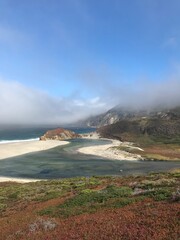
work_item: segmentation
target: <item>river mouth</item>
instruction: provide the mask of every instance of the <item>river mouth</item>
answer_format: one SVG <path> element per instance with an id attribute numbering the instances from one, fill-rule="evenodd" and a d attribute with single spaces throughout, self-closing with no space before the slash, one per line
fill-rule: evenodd
<path id="1" fill-rule="evenodd" d="M 173 161 L 169 162 L 153 161 L 122 161 L 109 159 L 105 159 L 97 156 L 82 154 L 77 152 L 76 150 L 81 147 L 110 143 L 110 141 L 106 140 L 75 139 L 70 141 L 70 144 L 62 146 L 57 147 L 49 150 L 39 152 L 27 154 L 15 157 L 0 161 L 0 176 L 7 177 L 19 178 L 38 179 L 50 179 L 67 178 L 80 176 L 91 177 L 89 176 L 99 175 L 122 176 L 133 175 L 146 174 L 152 172 L 166 171 L 180 167 L 180 163 Z"/>

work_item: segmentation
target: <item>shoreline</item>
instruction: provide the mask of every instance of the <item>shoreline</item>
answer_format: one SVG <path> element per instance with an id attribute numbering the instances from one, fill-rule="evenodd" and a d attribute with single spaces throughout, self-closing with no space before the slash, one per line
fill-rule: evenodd
<path id="1" fill-rule="evenodd" d="M 167 161 L 165 162 L 171 161 L 169 162 L 174 161 L 179 162 L 180 160 L 179 158 L 171 159 L 162 155 L 158 155 L 158 151 L 154 154 L 155 156 L 149 154 L 146 150 L 139 147 L 135 146 L 133 142 L 122 142 L 118 140 L 116 140 L 105 138 L 101 138 L 98 134 L 97 132 L 92 132 L 88 134 L 81 134 L 82 138 L 89 139 L 99 139 L 111 141 L 111 144 L 107 144 L 98 146 L 86 147 L 79 148 L 78 151 L 79 152 L 83 154 L 86 154 L 98 156 L 109 159 L 116 160 L 137 161 L 137 160 L 144 161 Z"/>
<path id="2" fill-rule="evenodd" d="M 83 154 L 98 156 L 109 160 L 132 161 L 146 160 L 136 153 L 131 153 L 121 149 L 125 148 L 136 149 L 143 152 L 143 149 L 136 147 L 130 142 L 122 142 L 118 140 L 109 139 L 105 138 L 100 138 L 97 132 L 93 132 L 88 134 L 81 134 L 81 138 L 87 139 L 98 140 L 98 139 L 110 141 L 112 143 L 106 143 L 102 145 L 98 145 L 83 147 L 78 148 L 76 151 Z M 69 144 L 69 142 L 67 141 L 49 140 L 45 141 L 33 140 L 31 141 L 7 143 L 0 144 L 0 160 L 5 160 L 11 157 L 19 156 L 24 154 L 36 152 L 50 149 L 59 146 Z M 0 176 L 0 182 L 11 182 L 24 183 L 41 181 L 45 181 L 47 179 L 34 179 Z"/>
<path id="3" fill-rule="evenodd" d="M 99 137 L 98 133 L 94 132 L 93 132 L 89 134 L 81 134 L 82 138 L 89 139 L 99 139 L 111 141 L 111 143 L 102 145 L 93 146 L 83 147 L 78 149 L 77 152 L 84 154 L 92 155 L 114 160 L 118 160 L 133 161 L 143 160 L 143 158 L 138 154 L 134 154 L 126 152 L 127 151 L 118 150 L 117 147 L 122 146 L 122 147 L 126 147 L 137 148 L 137 147 L 132 146 L 132 143 L 128 142 L 122 142 L 118 140 L 117 140 L 102 138 Z M 143 151 L 142 149 L 138 148 L 140 150 Z"/>
<path id="4" fill-rule="evenodd" d="M 45 141 L 35 140 L 31 140 L 33 141 L 14 142 L 10 143 L 6 143 L 0 144 L 0 161 L 4 161 L 9 158 L 14 157 L 20 156 L 25 154 L 37 152 L 46 150 L 54 148 L 58 146 L 69 144 L 69 142 L 67 141 L 49 140 Z M 0 182 L 13 182 L 24 183 L 40 181 L 42 180 L 36 179 L 16 178 L 12 177 L 8 177 L 0 176 Z"/>
<path id="5" fill-rule="evenodd" d="M 8 182 L 23 183 L 27 183 L 41 181 L 46 181 L 46 179 L 29 179 L 23 178 L 9 177 L 4 177 L 0 176 L 0 183 L 4 182 Z"/>
<path id="6" fill-rule="evenodd" d="M 69 142 L 67 141 L 49 140 L 45 141 L 35 140 L 31 140 L 33 141 L 16 142 L 10 143 L 6 143 L 0 144 L 0 160 L 5 160 L 8 158 L 14 157 L 30 153 L 47 150 L 58 146 L 69 144 Z"/>
<path id="7" fill-rule="evenodd" d="M 5 160 L 12 157 L 16 157 L 25 154 L 30 153 L 47 150 L 58 146 L 69 144 L 69 142 L 67 141 L 49 140 L 45 141 L 35 140 L 31 140 L 33 141 L 14 142 L 10 143 L 6 143 L 0 144 L 0 161 Z M 100 156 L 101 157 L 110 159 L 115 160 L 128 160 L 133 161 L 142 159 L 140 157 L 140 156 L 128 153 L 124 151 L 119 151 L 119 149 L 117 154 L 116 150 L 111 148 L 118 146 L 125 143 L 123 143 L 117 140 L 107 139 L 103 139 L 106 140 L 111 141 L 111 143 L 102 145 L 92 146 L 80 148 L 76 151 L 84 154 Z M 24 183 L 42 181 L 41 179 L 30 179 L 22 178 L 10 177 L 0 176 L 0 182 L 11 182 Z M 81 134 L 82 138 L 89 139 L 101 139 L 97 133 L 93 132 L 94 133 L 86 134 Z M 129 144 L 131 143 L 127 143 L 125 144 Z"/>

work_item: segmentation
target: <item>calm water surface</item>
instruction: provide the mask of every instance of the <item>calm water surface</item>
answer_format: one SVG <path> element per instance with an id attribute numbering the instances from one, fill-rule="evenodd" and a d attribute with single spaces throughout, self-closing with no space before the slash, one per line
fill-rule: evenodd
<path id="1" fill-rule="evenodd" d="M 81 154 L 76 152 L 77 148 L 85 146 L 90 146 L 96 144 L 103 144 L 106 142 L 102 140 L 75 139 L 77 140 L 71 140 L 70 144 L 62 146 L 56 147 L 56 148 L 36 153 L 27 154 L 15 157 L 0 161 L 0 176 L 11 177 L 27 178 L 44 179 L 52 179 L 70 177 L 81 176 L 104 175 L 116 175 L 118 176 L 134 174 L 145 174 L 151 172 L 164 171 L 180 167 L 180 162 L 142 161 L 120 161 L 108 159 L 104 159 L 96 156 L 88 155 Z M 107 143 L 110 141 L 106 141 Z"/>

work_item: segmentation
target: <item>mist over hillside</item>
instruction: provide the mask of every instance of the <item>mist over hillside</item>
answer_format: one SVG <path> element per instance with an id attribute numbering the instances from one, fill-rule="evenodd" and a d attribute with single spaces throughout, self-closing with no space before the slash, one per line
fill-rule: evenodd
<path id="1" fill-rule="evenodd" d="M 180 106 L 179 106 L 173 108 L 169 108 L 160 106 L 155 107 L 151 109 L 139 109 L 139 110 L 132 108 L 128 108 L 122 107 L 119 105 L 115 107 L 102 114 L 88 118 L 83 121 L 80 122 L 81 125 L 92 127 L 99 127 L 111 124 L 113 124 L 121 120 L 135 120 L 143 118 L 155 118 L 167 120 L 179 120 L 180 118 Z"/>
<path id="2" fill-rule="evenodd" d="M 17 82 L 0 79 L 0 107 L 1 111 L 0 116 L 0 124 L 11 124 L 36 125 L 34 124 L 43 125 L 62 125 L 76 122 L 91 116 L 95 116 L 101 113 L 103 113 L 100 118 L 104 116 L 104 112 L 110 110 L 109 114 L 114 116 L 115 120 L 125 113 L 130 115 L 134 112 L 146 111 L 148 112 L 159 109 L 168 109 L 180 105 L 180 96 L 179 92 L 180 88 L 180 82 L 178 78 L 156 83 L 149 81 L 141 81 L 136 83 L 136 87 L 133 85 L 128 87 L 120 81 L 117 84 L 111 83 L 110 79 L 103 78 L 99 75 L 91 79 L 94 84 L 90 85 L 90 80 L 85 78 L 82 84 L 89 92 L 95 96 L 88 99 L 81 96 L 81 93 L 73 94 L 68 97 L 55 97 L 43 91 L 31 88 Z M 113 120 L 109 122 L 110 123 L 115 122 Z M 97 124 L 89 124 L 93 126 Z M 111 107 L 116 106 L 115 109 Z M 96 83 L 93 81 L 97 80 Z"/>

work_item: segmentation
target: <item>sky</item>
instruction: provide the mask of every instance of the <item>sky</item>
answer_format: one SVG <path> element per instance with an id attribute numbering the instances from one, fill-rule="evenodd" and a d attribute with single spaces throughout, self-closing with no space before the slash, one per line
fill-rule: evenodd
<path id="1" fill-rule="evenodd" d="M 160 104 L 170 106 L 180 105 L 180 12 L 180 0 L 174 0 L 65 0 L 33 0 L 29 1 L 19 0 L 0 0 L 0 124 L 7 123 L 28 123 L 36 124 L 46 123 L 57 124 L 73 122 L 105 111 L 117 105 L 128 107 L 145 108 Z"/>

